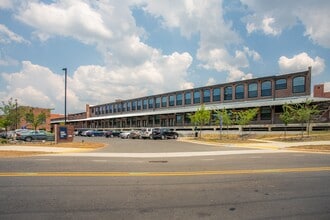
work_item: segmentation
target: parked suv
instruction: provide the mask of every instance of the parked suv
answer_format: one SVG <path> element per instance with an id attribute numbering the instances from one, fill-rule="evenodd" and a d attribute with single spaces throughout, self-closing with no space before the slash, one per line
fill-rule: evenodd
<path id="1" fill-rule="evenodd" d="M 173 139 L 177 139 L 179 135 L 177 135 L 179 134 L 172 129 L 166 128 L 154 128 L 151 135 L 152 139 L 162 139 L 162 140 L 170 138 Z"/>
<path id="2" fill-rule="evenodd" d="M 141 138 L 146 139 L 150 139 L 152 138 L 151 134 L 152 135 L 153 128 L 144 128 L 142 129 L 141 130 Z"/>

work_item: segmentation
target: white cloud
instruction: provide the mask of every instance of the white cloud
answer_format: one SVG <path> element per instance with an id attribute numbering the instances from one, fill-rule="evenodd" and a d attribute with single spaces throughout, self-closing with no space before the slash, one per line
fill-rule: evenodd
<path id="1" fill-rule="evenodd" d="M 294 1 L 286 1 L 284 5 L 282 0 L 265 1 L 253 0 L 240 0 L 249 9 L 251 13 L 242 20 L 246 23 L 246 28 L 248 33 L 252 33 L 260 30 L 267 35 L 271 35 L 275 36 L 280 34 L 285 28 L 289 28 L 301 22 L 305 28 L 305 35 L 309 37 L 313 42 L 327 48 L 330 48 L 330 29 L 328 28 L 330 25 L 330 1 L 318 0 L 311 1 L 309 0 L 302 0 L 298 2 Z"/>
<path id="2" fill-rule="evenodd" d="M 212 78 L 209 78 L 206 84 L 206 86 L 212 85 L 216 84 L 216 80 L 215 79 L 211 77 Z"/>
<path id="3" fill-rule="evenodd" d="M 0 25 L 0 44 L 8 44 L 12 42 L 19 43 L 28 43 L 28 41 L 26 40 L 21 36 L 17 34 L 16 34 L 7 28 L 5 25 L 1 24 Z"/>
<path id="4" fill-rule="evenodd" d="M 314 59 L 310 57 L 307 53 L 303 52 L 290 58 L 288 58 L 285 56 L 281 56 L 278 61 L 279 66 L 282 72 L 292 72 L 306 70 L 310 65 L 312 68 L 312 73 L 314 76 L 319 74 L 323 72 L 325 68 L 325 60 L 317 56 Z"/>
<path id="5" fill-rule="evenodd" d="M 324 92 L 330 92 L 330 82 L 325 82 L 324 85 Z"/>

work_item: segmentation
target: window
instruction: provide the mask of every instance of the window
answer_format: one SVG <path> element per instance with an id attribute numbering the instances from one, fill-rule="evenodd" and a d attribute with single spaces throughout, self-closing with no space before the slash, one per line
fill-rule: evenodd
<path id="1" fill-rule="evenodd" d="M 130 111 L 131 109 L 131 102 L 127 102 L 127 111 Z"/>
<path id="2" fill-rule="evenodd" d="M 196 104 L 200 103 L 200 97 L 201 99 L 200 95 L 200 91 L 194 91 L 193 96 L 193 100 L 194 104 Z"/>
<path id="3" fill-rule="evenodd" d="M 127 103 L 125 101 L 122 105 L 122 111 L 125 112 L 127 108 Z"/>
<path id="4" fill-rule="evenodd" d="M 118 112 L 121 112 L 121 103 L 120 103 L 116 106 L 118 106 L 117 109 L 118 107 Z"/>
<path id="5" fill-rule="evenodd" d="M 305 92 L 305 77 L 301 76 L 299 77 L 297 77 L 293 78 L 293 93 L 301 93 Z"/>
<path id="6" fill-rule="evenodd" d="M 132 111 L 135 111 L 136 110 L 137 102 L 138 101 L 132 101 Z"/>
<path id="7" fill-rule="evenodd" d="M 144 99 L 143 102 L 143 109 L 147 109 L 148 104 L 148 100 L 146 99 Z"/>
<path id="8" fill-rule="evenodd" d="M 210 102 L 211 101 L 210 98 L 210 89 L 204 89 L 203 96 L 203 102 L 205 103 L 206 102 Z"/>
<path id="9" fill-rule="evenodd" d="M 286 89 L 287 87 L 287 80 L 285 79 L 278 79 L 277 81 L 276 79 L 275 85 L 275 89 L 277 90 Z"/>
<path id="10" fill-rule="evenodd" d="M 250 83 L 248 86 L 248 98 L 253 98 L 258 96 L 258 84 L 256 83 Z"/>
<path id="11" fill-rule="evenodd" d="M 271 120 L 271 111 L 270 107 L 261 107 L 260 112 L 260 116 L 261 120 Z"/>
<path id="12" fill-rule="evenodd" d="M 176 96 L 176 105 L 182 105 L 182 93 L 178 93 Z"/>
<path id="13" fill-rule="evenodd" d="M 191 93 L 190 92 L 186 92 L 185 95 L 185 105 L 190 104 L 191 104 Z"/>
<path id="14" fill-rule="evenodd" d="M 261 88 L 261 96 L 271 96 L 272 94 L 272 90 L 271 81 L 264 81 L 263 83 L 262 81 Z"/>
<path id="15" fill-rule="evenodd" d="M 170 95 L 169 98 L 169 106 L 174 106 L 175 100 L 174 99 L 174 95 Z"/>
<path id="16" fill-rule="evenodd" d="M 232 100 L 232 86 L 228 86 L 224 88 L 224 100 Z"/>
<path id="17" fill-rule="evenodd" d="M 220 88 L 214 88 L 213 91 L 213 101 L 220 101 Z"/>
<path id="18" fill-rule="evenodd" d="M 154 104 L 154 99 L 153 98 L 149 98 L 148 103 L 149 110 L 150 109 L 152 109 Z"/>
<path id="19" fill-rule="evenodd" d="M 244 99 L 244 85 L 242 84 L 240 84 L 236 86 L 235 93 L 235 99 Z"/>
<path id="20" fill-rule="evenodd" d="M 138 100 L 137 103 L 137 110 L 141 110 L 142 104 L 142 100 Z"/>
<path id="21" fill-rule="evenodd" d="M 114 104 L 113 112 L 116 113 L 117 111 L 117 104 Z"/>
<path id="22" fill-rule="evenodd" d="M 111 105 L 109 105 L 109 113 L 112 113 L 113 111 L 113 106 Z"/>
<path id="23" fill-rule="evenodd" d="M 167 107 L 167 96 L 163 96 L 161 100 L 162 100 L 161 103 L 161 107 Z"/>
<path id="24" fill-rule="evenodd" d="M 157 97 L 156 100 L 155 108 L 160 108 L 160 106 L 161 98 L 159 97 Z"/>

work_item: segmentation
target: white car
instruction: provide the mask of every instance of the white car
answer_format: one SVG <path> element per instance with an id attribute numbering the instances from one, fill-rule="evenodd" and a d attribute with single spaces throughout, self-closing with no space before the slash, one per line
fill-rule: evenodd
<path id="1" fill-rule="evenodd" d="M 153 128 L 145 128 L 141 129 L 141 138 L 146 139 L 151 139 L 151 135 L 153 130 Z"/>
<path id="2" fill-rule="evenodd" d="M 124 139 L 128 139 L 130 135 L 130 132 L 132 131 L 125 131 L 121 132 L 119 136 L 120 136 L 120 138 Z"/>

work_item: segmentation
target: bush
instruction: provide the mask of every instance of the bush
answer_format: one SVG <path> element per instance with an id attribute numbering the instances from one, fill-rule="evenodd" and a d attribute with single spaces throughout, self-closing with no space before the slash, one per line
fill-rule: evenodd
<path id="1" fill-rule="evenodd" d="M 8 142 L 8 140 L 6 139 L 0 138 L 0 144 L 7 144 Z"/>

